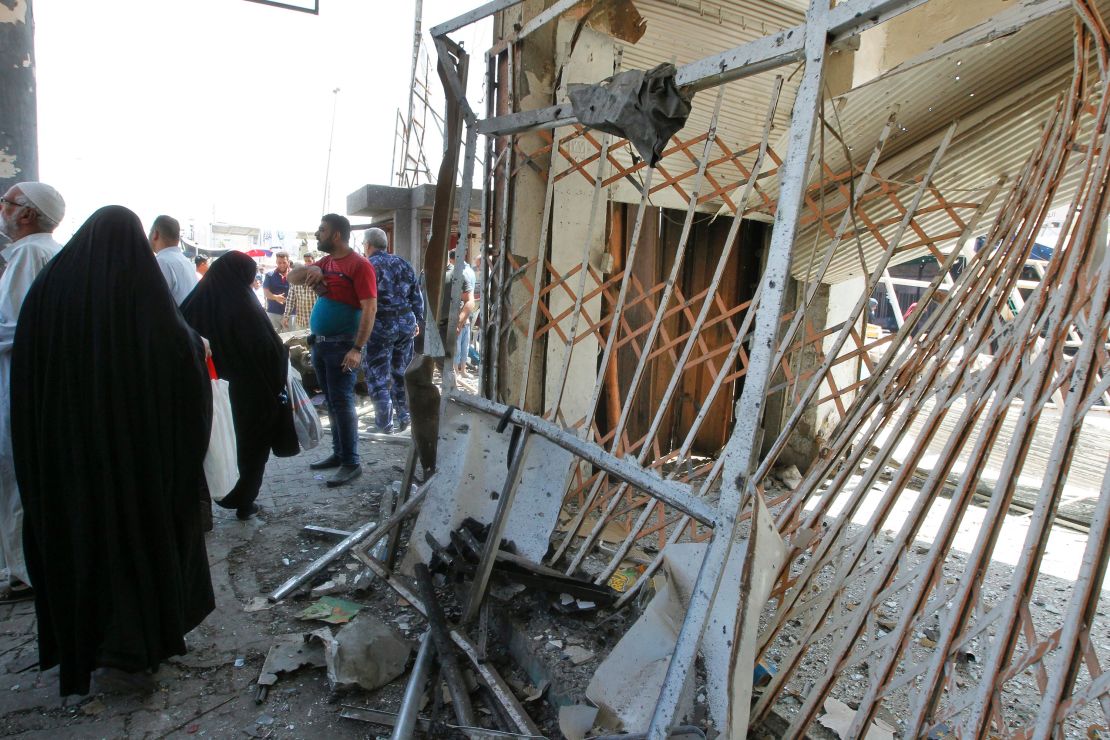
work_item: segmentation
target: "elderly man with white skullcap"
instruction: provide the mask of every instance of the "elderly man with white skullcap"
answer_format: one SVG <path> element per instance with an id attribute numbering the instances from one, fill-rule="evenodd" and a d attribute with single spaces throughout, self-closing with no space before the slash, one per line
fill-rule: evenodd
<path id="1" fill-rule="evenodd" d="M 38 182 L 23 182 L 10 187 L 0 199 L 0 231 L 12 242 L 0 251 L 0 551 L 8 572 L 8 585 L 0 587 L 0 604 L 32 597 L 22 545 L 23 512 L 13 464 L 10 417 L 10 384 L 11 355 L 17 320 L 26 294 L 39 272 L 61 248 L 51 235 L 64 215 L 65 205 L 61 195 L 51 186 Z"/>

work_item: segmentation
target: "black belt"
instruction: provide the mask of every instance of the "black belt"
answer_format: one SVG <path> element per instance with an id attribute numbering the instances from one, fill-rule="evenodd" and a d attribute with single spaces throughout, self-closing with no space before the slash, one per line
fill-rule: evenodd
<path id="1" fill-rule="evenodd" d="M 310 334 L 308 338 L 308 344 L 311 345 L 323 342 L 343 342 L 353 344 L 355 336 L 350 334 L 338 335 L 327 335 Z"/>

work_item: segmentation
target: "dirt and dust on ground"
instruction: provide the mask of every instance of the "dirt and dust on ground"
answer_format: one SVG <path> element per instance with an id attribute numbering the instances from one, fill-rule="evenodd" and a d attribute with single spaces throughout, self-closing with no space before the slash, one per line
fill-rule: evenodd
<path id="1" fill-rule="evenodd" d="M 328 581 L 347 581 L 332 596 L 355 604 L 360 611 L 353 621 L 380 620 L 394 637 L 405 641 L 404 669 L 378 690 L 332 689 L 325 668 L 308 666 L 278 676 L 261 703 L 257 702 L 259 675 L 273 644 L 321 629 L 335 636 L 342 626 L 298 619 L 298 615 L 320 599 L 305 592 L 273 605 L 264 596 L 328 550 L 336 539 L 304 532 L 306 524 L 347 531 L 379 519 L 383 494 L 399 487 L 408 450 L 409 436 L 363 433 L 360 444 L 366 473 L 355 483 L 335 490 L 325 487 L 325 475 L 310 471 L 307 463 L 326 454 L 325 448 L 270 462 L 261 495 L 262 516 L 240 523 L 231 511 L 215 509 L 215 529 L 207 538 L 217 610 L 187 638 L 189 654 L 168 660 L 155 675 L 157 689 L 146 695 L 100 693 L 63 700 L 58 697 L 57 670 L 38 672 L 34 609 L 30 603 L 0 606 L 0 735 L 27 738 L 187 738 L 191 737 L 334 738 L 388 736 L 389 727 L 341 717 L 347 706 L 397 712 L 416 647 L 428 624 L 410 605 L 379 580 L 360 590 L 362 566 L 351 557 L 341 557 L 311 582 L 318 586 Z M 489 656 L 544 736 L 561 737 L 558 706 L 583 706 L 585 690 L 598 667 L 639 615 L 655 590 L 649 587 L 625 610 L 592 609 L 567 615 L 563 596 L 495 578 L 489 591 L 494 619 L 489 638 Z M 1071 575 L 1062 569 L 1078 542 L 1067 532 L 1055 532 L 1047 559 L 1061 562 L 1061 570 L 1044 573 L 1030 608 L 1035 621 L 1057 621 L 1068 600 Z M 692 712 L 684 720 L 713 735 L 706 709 L 704 667 L 699 660 Z M 985 583 L 988 599 L 1006 592 L 1013 563 L 994 563 Z M 799 694 L 822 673 L 821 650 L 815 650 L 791 684 Z M 458 619 L 462 591 L 439 575 L 439 594 L 450 621 Z M 1036 705 L 1033 675 L 1012 682 L 1007 699 Z M 499 725 L 493 706 L 479 690 L 472 694 L 481 725 Z M 657 552 L 646 540 L 629 555 L 631 579 Z M 446 696 L 434 696 L 421 711 L 451 719 Z M 950 556 L 953 578 L 967 545 L 959 541 Z M 587 575 L 601 570 L 607 557 L 583 563 Z M 832 697 L 852 706 L 859 696 L 835 690 Z M 921 557 L 930 538 L 926 530 L 910 557 Z M 771 670 L 783 654 L 774 646 L 768 655 Z M 790 715 L 793 691 L 787 691 L 781 710 Z M 470 664 L 460 653 L 459 661 L 471 684 Z M 918 658 L 928 652 L 927 635 L 922 635 Z M 971 507 L 969 530 L 974 532 L 977 507 Z M 1092 632 L 1102 648 L 1106 632 Z M 889 720 L 897 734 L 897 710 Z M 973 666 L 965 680 L 975 681 Z M 1105 600 L 1098 617 L 1107 613 Z"/>
<path id="2" fill-rule="evenodd" d="M 189 654 L 168 660 L 155 675 L 157 689 L 148 695 L 95 694 L 63 700 L 58 695 L 57 668 L 39 673 L 34 609 L 31 602 L 0 606 L 0 735 L 27 738 L 137 738 L 190 737 L 352 738 L 368 736 L 368 725 L 339 717 L 341 702 L 373 703 L 369 695 L 356 689 L 345 696 L 333 695 L 323 668 L 307 668 L 279 678 L 263 704 L 256 703 L 256 681 L 275 637 L 331 627 L 321 622 L 298 620 L 296 615 L 317 600 L 306 597 L 271 605 L 263 600 L 266 594 L 330 548 L 334 541 L 305 535 L 302 530 L 308 523 L 348 531 L 376 518 L 382 493 L 401 480 L 409 436 L 364 435 L 360 444 L 365 474 L 352 484 L 331 490 L 325 486 L 325 476 L 308 469 L 308 463 L 328 453 L 323 447 L 286 459 L 271 458 L 259 500 L 264 512 L 249 522 L 239 522 L 231 511 L 214 507 L 215 530 L 206 536 L 217 609 L 187 639 Z M 421 623 L 383 584 L 357 594 L 339 594 L 377 615 L 407 637 L 418 637 Z M 341 558 L 330 572 L 355 575 L 353 559 Z"/>

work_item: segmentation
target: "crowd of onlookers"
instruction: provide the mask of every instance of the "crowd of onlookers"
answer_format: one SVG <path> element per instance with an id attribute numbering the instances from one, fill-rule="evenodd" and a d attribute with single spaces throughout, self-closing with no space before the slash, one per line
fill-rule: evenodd
<path id="1" fill-rule="evenodd" d="M 278 331 L 307 328 L 312 360 L 331 418 L 332 453 L 310 464 L 313 470 L 333 469 L 327 486 L 347 485 L 362 473 L 353 385 L 360 369 L 365 370 L 378 428 L 385 433 L 404 430 L 410 422 L 403 375 L 425 321 L 421 280 L 406 261 L 389 252 L 387 233 L 373 227 L 363 232 L 363 254 L 350 247 L 351 225 L 343 215 L 325 214 L 315 235 L 321 257 L 311 254 L 300 265 L 278 252 L 275 269 L 260 277 L 257 263 L 246 254 L 232 251 L 210 261 L 182 252 L 178 221 L 166 215 L 156 218 L 148 231 L 126 207 L 109 206 L 96 211 L 63 247 L 51 236 L 65 212 L 61 194 L 45 183 L 23 182 L 0 196 L 0 230 L 11 242 L 0 251 L 0 553 L 8 576 L 0 601 L 35 598 L 42 670 L 59 664 L 61 694 L 88 693 L 91 681 L 126 680 L 141 683 L 164 658 L 185 652 L 184 636 L 215 608 L 203 536 L 212 525 L 212 502 L 203 470 L 213 416 L 213 379 L 226 382 L 233 420 L 238 480 L 216 503 L 245 521 L 259 515 L 257 500 L 269 455 L 288 456 L 300 452 L 291 405 L 288 353 Z M 254 294 L 259 281 L 264 305 Z"/>

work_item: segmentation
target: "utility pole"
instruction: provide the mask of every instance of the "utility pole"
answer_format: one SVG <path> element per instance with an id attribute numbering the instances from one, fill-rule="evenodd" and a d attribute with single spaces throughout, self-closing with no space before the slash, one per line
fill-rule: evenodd
<path id="1" fill-rule="evenodd" d="M 38 180 L 36 93 L 34 66 L 33 21 L 31 0 L 15 0 L 14 4 L 10 2 L 0 2 L 0 195 L 16 182 Z"/>
<path id="2" fill-rule="evenodd" d="M 323 201 L 321 213 L 328 213 L 328 201 L 330 186 L 330 163 L 334 136 L 334 132 L 338 95 L 341 89 L 337 87 L 333 89 L 333 111 L 326 166 L 323 196 Z"/>

